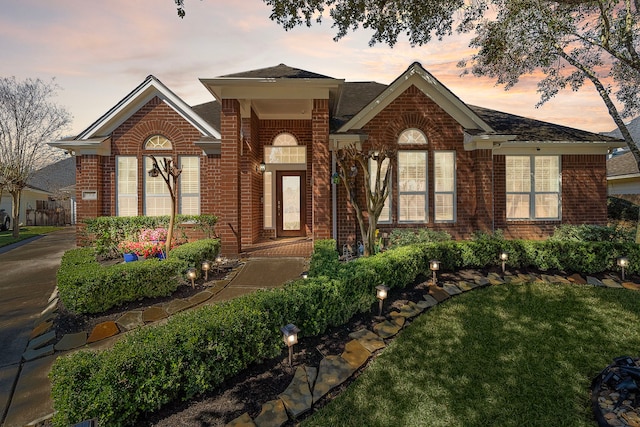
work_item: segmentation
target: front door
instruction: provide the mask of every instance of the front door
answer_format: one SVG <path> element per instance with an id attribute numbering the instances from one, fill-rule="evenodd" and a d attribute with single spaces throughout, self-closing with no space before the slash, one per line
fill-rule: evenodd
<path id="1" fill-rule="evenodd" d="M 276 171 L 276 225 L 278 237 L 302 237 L 306 235 L 305 210 L 305 179 L 306 175 L 304 171 Z"/>

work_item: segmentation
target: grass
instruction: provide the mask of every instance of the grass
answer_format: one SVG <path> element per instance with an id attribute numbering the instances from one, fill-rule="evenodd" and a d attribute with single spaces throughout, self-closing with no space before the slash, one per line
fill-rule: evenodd
<path id="1" fill-rule="evenodd" d="M 421 316 L 403 331 L 342 394 L 304 422 L 303 426 L 519 426 L 595 426 L 589 402 L 589 383 L 615 357 L 622 355 L 637 357 L 640 346 L 640 293 L 626 290 L 535 283 L 537 284 L 496 286 L 463 294 L 440 305 Z"/>
<path id="2" fill-rule="evenodd" d="M 62 229 L 62 227 L 50 226 L 28 226 L 26 227 L 21 227 L 20 230 L 19 237 L 16 239 L 12 237 L 12 230 L 4 231 L 0 232 L 0 247 L 6 246 L 11 244 L 40 235 L 45 234 Z"/>

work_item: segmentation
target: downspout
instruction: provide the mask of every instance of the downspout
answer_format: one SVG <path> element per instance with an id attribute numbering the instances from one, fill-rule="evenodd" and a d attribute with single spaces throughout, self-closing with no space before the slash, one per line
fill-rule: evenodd
<path id="1" fill-rule="evenodd" d="M 336 185 L 331 178 L 332 198 L 332 235 L 337 244 L 337 191 Z M 336 162 L 336 153 L 334 149 L 331 152 L 332 161 L 331 159 L 331 176 L 333 177 L 337 171 Z"/>

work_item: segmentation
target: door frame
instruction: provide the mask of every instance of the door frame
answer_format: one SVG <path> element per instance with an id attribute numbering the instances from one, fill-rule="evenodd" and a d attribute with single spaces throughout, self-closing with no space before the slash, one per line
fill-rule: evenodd
<path id="1" fill-rule="evenodd" d="M 294 171 L 276 171 L 276 198 L 275 202 L 276 208 L 276 237 L 306 237 L 306 171 L 296 170 Z M 282 178 L 286 176 L 296 176 L 300 177 L 300 230 L 283 230 L 283 217 L 282 213 L 283 199 Z"/>

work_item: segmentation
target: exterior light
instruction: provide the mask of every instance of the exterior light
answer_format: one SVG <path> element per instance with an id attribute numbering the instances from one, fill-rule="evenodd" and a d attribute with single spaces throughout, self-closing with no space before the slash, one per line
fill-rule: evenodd
<path id="1" fill-rule="evenodd" d="M 506 268 L 506 261 L 508 260 L 509 256 L 508 252 L 504 251 L 502 251 L 500 255 L 500 259 L 502 264 L 502 269 L 503 275 L 504 275 Z"/>
<path id="2" fill-rule="evenodd" d="M 617 259 L 617 264 L 621 269 L 622 279 L 624 282 L 625 278 L 625 266 L 626 268 L 629 264 L 628 258 L 624 257 L 621 257 Z"/>
<path id="3" fill-rule="evenodd" d="M 288 361 L 290 366 L 292 366 L 293 347 L 298 341 L 298 334 L 301 330 L 293 324 L 288 324 L 280 329 L 283 334 L 283 339 L 285 343 L 288 347 L 289 351 Z"/>
<path id="4" fill-rule="evenodd" d="M 301 273 L 301 277 L 306 280 L 307 278 L 308 280 L 308 273 L 309 272 L 305 271 Z"/>
<path id="5" fill-rule="evenodd" d="M 207 260 L 206 260 L 204 261 L 203 261 L 201 266 L 203 271 L 205 272 L 205 280 L 208 280 L 208 272 L 211 268 L 211 262 Z"/>
<path id="6" fill-rule="evenodd" d="M 197 273 L 195 268 L 189 268 L 186 274 L 187 278 L 191 280 L 192 288 L 195 288 L 195 284 L 194 282 L 197 276 Z"/>
<path id="7" fill-rule="evenodd" d="M 378 317 L 382 317 L 382 311 L 383 303 L 384 299 L 386 299 L 388 295 L 389 287 L 383 284 L 379 284 L 381 285 L 376 286 L 376 296 L 379 301 L 379 312 Z"/>
<path id="8" fill-rule="evenodd" d="M 152 169 L 148 171 L 149 178 L 150 177 L 155 178 L 159 176 L 160 171 L 158 167 L 157 163 L 154 162 Z"/>
<path id="9" fill-rule="evenodd" d="M 436 273 L 440 268 L 440 261 L 436 260 L 431 260 L 429 263 L 429 267 L 432 271 L 433 275 L 432 280 L 434 287 L 437 283 L 437 277 Z"/>
<path id="10" fill-rule="evenodd" d="M 263 160 L 256 168 L 256 170 L 261 173 L 264 173 L 266 170 L 266 165 Z"/>

